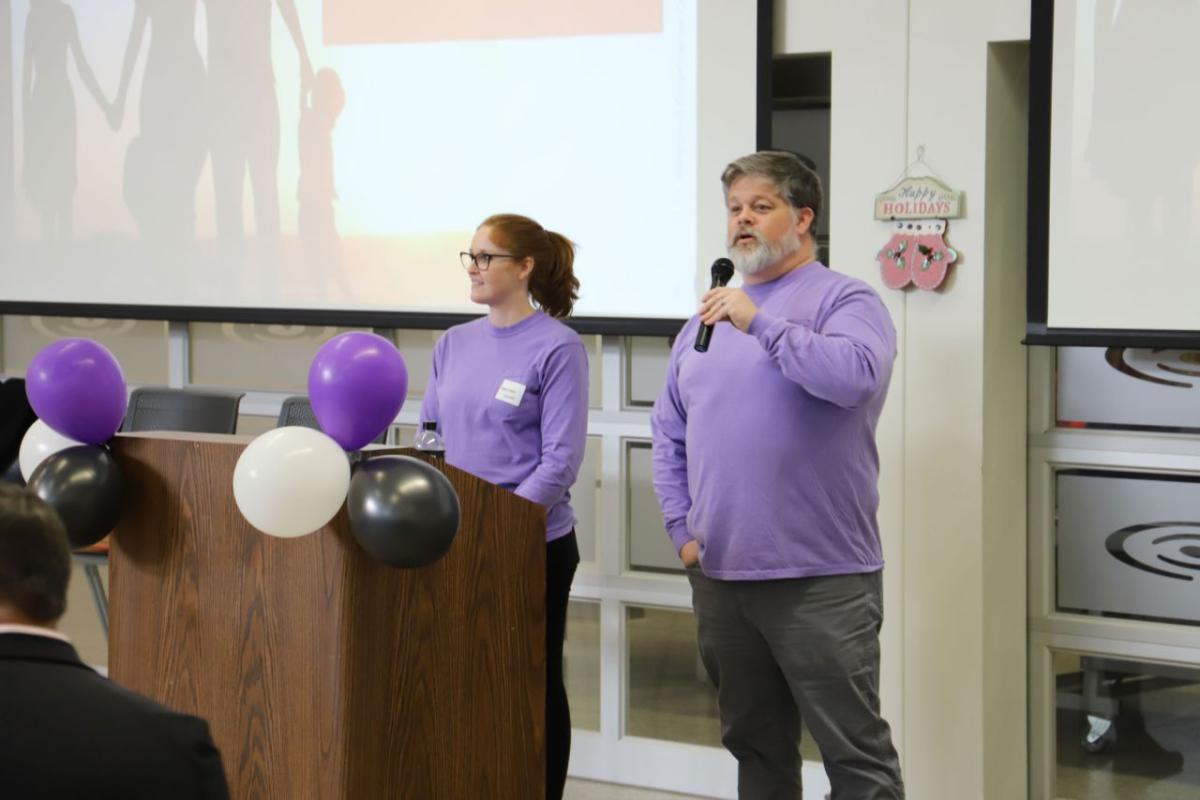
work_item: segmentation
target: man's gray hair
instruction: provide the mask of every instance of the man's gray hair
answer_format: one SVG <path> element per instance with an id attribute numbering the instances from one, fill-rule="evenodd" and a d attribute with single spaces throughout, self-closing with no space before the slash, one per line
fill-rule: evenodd
<path id="1" fill-rule="evenodd" d="M 774 183 L 781 196 L 796 210 L 807 207 L 814 213 L 809 232 L 814 238 L 823 200 L 823 191 L 820 179 L 815 170 L 802 156 L 786 151 L 760 151 L 735 160 L 726 167 L 721 177 L 726 196 L 733 182 L 745 176 L 764 178 Z"/>

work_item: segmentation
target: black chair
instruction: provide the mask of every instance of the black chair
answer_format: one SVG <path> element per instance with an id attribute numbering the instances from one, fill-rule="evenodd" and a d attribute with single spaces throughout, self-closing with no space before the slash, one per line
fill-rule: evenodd
<path id="1" fill-rule="evenodd" d="M 121 431 L 128 432 L 168 431 L 235 434 L 240 404 L 244 393 L 213 390 L 179 389 L 163 387 L 141 387 L 132 392 Z M 76 560 L 83 564 L 84 570 L 106 638 L 108 631 L 107 599 L 98 568 L 108 563 L 108 543 L 106 539 L 93 547 L 75 553 Z"/>
<path id="2" fill-rule="evenodd" d="M 319 423 L 312 409 L 311 403 L 306 395 L 291 396 L 284 400 L 277 421 L 277 427 L 292 426 L 301 426 L 317 430 L 321 430 Z M 385 444 L 388 432 L 387 427 L 383 432 L 373 440 L 373 444 Z"/>
<path id="3" fill-rule="evenodd" d="M 142 387 L 132 392 L 122 430 L 126 432 L 169 431 L 233 434 L 236 430 L 239 408 L 243 393 L 214 390 L 177 389 L 162 387 Z"/>

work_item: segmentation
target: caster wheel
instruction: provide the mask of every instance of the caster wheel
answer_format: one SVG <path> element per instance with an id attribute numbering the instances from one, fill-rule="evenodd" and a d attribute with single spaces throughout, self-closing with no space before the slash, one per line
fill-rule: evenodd
<path id="1" fill-rule="evenodd" d="M 1080 743 L 1082 748 L 1089 753 L 1099 753 L 1111 747 L 1116 738 L 1116 731 L 1112 719 L 1088 714 L 1086 718 L 1087 726 Z"/>

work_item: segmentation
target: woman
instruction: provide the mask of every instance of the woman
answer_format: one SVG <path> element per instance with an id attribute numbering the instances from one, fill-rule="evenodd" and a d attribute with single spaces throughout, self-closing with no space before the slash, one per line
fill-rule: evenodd
<path id="1" fill-rule="evenodd" d="M 546 704 L 547 799 L 562 797 L 570 748 L 571 725 L 562 669 L 568 595 L 579 557 L 569 492 L 583 458 L 587 424 L 588 370 L 586 351 L 577 334 L 556 319 L 569 315 L 579 286 L 572 269 L 574 250 L 571 241 L 525 217 L 505 214 L 488 218 L 477 229 L 468 252 L 460 254 L 469 276 L 471 300 L 489 308 L 486 317 L 449 329 L 435 346 L 432 377 L 423 402 L 421 421 L 436 421 L 445 441 L 446 461 L 547 508 L 546 614 L 547 697 Z"/>

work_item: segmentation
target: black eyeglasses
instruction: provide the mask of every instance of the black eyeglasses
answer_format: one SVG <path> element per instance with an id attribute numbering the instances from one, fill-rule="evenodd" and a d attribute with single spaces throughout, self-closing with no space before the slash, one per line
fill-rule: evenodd
<path id="1" fill-rule="evenodd" d="M 470 269 L 473 264 L 482 272 L 488 270 L 493 259 L 500 258 L 516 258 L 516 256 L 509 254 L 495 254 L 483 252 L 478 253 L 464 252 L 460 252 L 460 260 L 464 269 Z"/>

